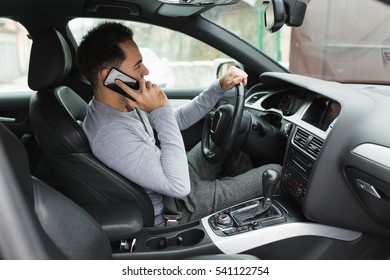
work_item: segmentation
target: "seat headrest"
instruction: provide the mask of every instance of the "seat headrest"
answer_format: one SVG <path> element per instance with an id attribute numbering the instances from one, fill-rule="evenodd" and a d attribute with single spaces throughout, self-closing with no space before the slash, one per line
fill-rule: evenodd
<path id="1" fill-rule="evenodd" d="M 42 29 L 33 36 L 33 42 L 31 50 L 28 79 L 28 84 L 31 89 L 37 91 L 49 89 L 60 84 L 66 77 L 69 73 L 72 66 L 72 56 L 69 47 L 64 38 L 57 30 L 49 28 L 51 29 Z"/>

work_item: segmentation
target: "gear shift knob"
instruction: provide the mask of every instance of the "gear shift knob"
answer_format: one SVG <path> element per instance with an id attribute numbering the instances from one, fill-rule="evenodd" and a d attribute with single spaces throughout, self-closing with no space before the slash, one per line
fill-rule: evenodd
<path id="1" fill-rule="evenodd" d="M 273 169 L 268 169 L 263 172 L 262 176 L 263 188 L 263 195 L 265 200 L 270 200 L 272 197 L 275 191 L 276 186 L 278 183 L 280 179 L 280 174 L 277 170 Z"/>
<path id="2" fill-rule="evenodd" d="M 243 225 L 249 221 L 254 221 L 260 218 L 265 215 L 265 217 L 270 217 L 272 214 L 270 210 L 271 209 L 273 200 L 272 199 L 274 193 L 277 185 L 280 179 L 280 174 L 277 170 L 273 169 L 268 169 L 263 172 L 262 176 L 263 190 L 263 197 L 256 206 L 249 209 L 240 209 L 236 211 L 231 212 L 232 216 L 239 225 Z"/>

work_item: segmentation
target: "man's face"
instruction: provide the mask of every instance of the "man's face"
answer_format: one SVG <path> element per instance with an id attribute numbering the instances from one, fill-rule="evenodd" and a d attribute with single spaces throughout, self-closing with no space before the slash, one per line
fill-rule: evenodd
<path id="1" fill-rule="evenodd" d="M 120 66 L 119 69 L 120 70 L 130 76 L 137 80 L 138 80 L 149 74 L 149 70 L 147 69 L 143 63 L 143 59 L 138 47 L 134 41 L 127 41 L 125 42 L 119 44 L 119 45 L 124 52 L 126 57 L 125 59 Z"/>

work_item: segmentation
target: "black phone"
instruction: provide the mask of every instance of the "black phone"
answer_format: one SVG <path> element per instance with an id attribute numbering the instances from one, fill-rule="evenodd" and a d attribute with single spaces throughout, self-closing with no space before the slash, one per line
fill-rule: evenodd
<path id="1" fill-rule="evenodd" d="M 104 85 L 114 91 L 120 94 L 125 97 L 135 101 L 132 97 L 120 88 L 115 82 L 115 80 L 119 79 L 132 89 L 137 90 L 139 89 L 139 82 L 135 79 L 127 75 L 119 70 L 115 68 L 112 68 L 104 81 Z"/>

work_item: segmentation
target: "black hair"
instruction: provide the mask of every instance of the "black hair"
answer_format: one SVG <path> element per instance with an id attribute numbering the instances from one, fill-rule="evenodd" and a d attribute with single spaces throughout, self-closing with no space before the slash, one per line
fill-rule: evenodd
<path id="1" fill-rule="evenodd" d="M 119 44 L 124 42 L 133 40 L 133 31 L 128 27 L 120 23 L 114 22 L 104 22 L 90 30 L 83 38 L 77 50 L 77 62 L 80 70 L 90 82 L 93 88 L 96 88 L 98 71 L 106 67 L 118 67 L 126 58 L 124 53 Z"/>

